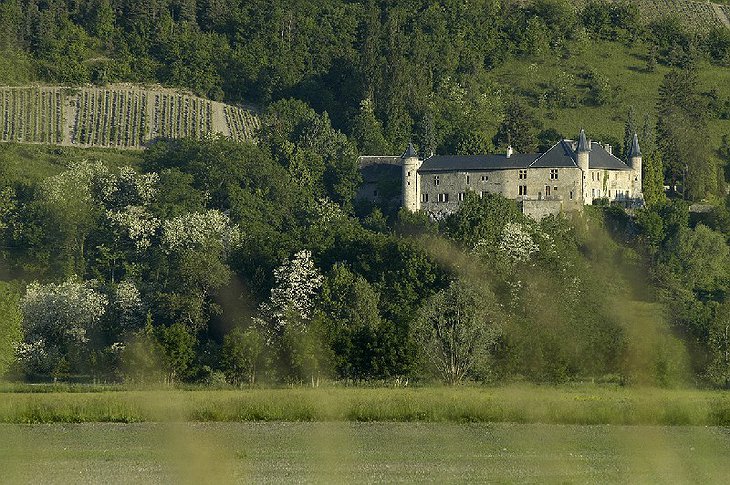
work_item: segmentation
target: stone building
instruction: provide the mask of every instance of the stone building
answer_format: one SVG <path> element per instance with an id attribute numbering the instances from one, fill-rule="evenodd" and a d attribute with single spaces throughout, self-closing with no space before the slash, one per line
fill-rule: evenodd
<path id="1" fill-rule="evenodd" d="M 425 211 L 437 219 L 455 210 L 470 191 L 480 195 L 487 193 L 497 193 L 519 202 L 524 213 L 539 219 L 549 214 L 581 210 L 583 206 L 598 201 L 618 203 L 628 206 L 640 205 L 643 201 L 642 188 L 642 160 L 637 135 L 633 139 L 628 165 L 614 155 L 611 146 L 587 140 L 585 132 L 581 130 L 578 140 L 561 140 L 544 153 L 528 154 L 515 154 L 510 148 L 503 154 L 464 156 L 433 156 L 423 159 L 419 157 L 411 144 L 399 159 L 395 157 L 378 157 L 392 167 L 396 159 L 400 162 L 402 173 L 402 206 L 411 211 Z M 361 195 L 372 199 L 377 196 L 377 189 L 363 170 L 365 182 Z"/>

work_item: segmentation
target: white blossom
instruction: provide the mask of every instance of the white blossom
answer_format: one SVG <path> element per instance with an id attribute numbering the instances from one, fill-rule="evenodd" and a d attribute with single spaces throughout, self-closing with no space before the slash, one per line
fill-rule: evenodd
<path id="1" fill-rule="evenodd" d="M 129 330 L 142 325 L 144 310 L 144 305 L 140 293 L 135 284 L 130 281 L 125 280 L 116 285 L 113 294 L 112 306 L 116 314 L 118 326 L 124 330 Z"/>
<path id="2" fill-rule="evenodd" d="M 92 181 L 102 179 L 108 176 L 108 171 L 100 161 L 90 162 L 86 160 L 71 162 L 67 170 L 54 176 L 49 177 L 42 182 L 41 187 L 41 193 L 43 198 L 52 203 L 65 202 L 71 197 L 77 202 L 90 204 L 94 202 L 94 197 L 92 191 Z"/>
<path id="3" fill-rule="evenodd" d="M 127 237 L 133 242 L 137 250 L 143 250 L 149 248 L 152 243 L 152 239 L 160 226 L 159 220 L 147 211 L 145 207 L 141 206 L 133 206 L 129 205 L 120 210 L 108 210 L 106 214 L 107 218 L 112 225 L 124 232 Z"/>
<path id="4" fill-rule="evenodd" d="M 314 307 L 314 300 L 323 283 L 323 276 L 314 264 L 310 250 L 301 250 L 295 254 L 291 261 L 287 260 L 273 272 L 276 283 L 272 289 L 269 300 L 262 304 L 259 312 L 263 319 L 259 317 L 258 322 L 269 319 L 275 332 L 280 333 L 286 325 L 302 325 L 311 318 Z"/>
<path id="5" fill-rule="evenodd" d="M 162 227 L 162 244 L 164 249 L 169 252 L 200 249 L 216 243 L 227 251 L 234 248 L 240 244 L 242 237 L 240 230 L 237 226 L 232 224 L 229 217 L 219 210 L 209 210 L 204 212 L 191 212 L 163 222 Z"/>
<path id="6" fill-rule="evenodd" d="M 147 205 L 152 202 L 156 194 L 159 177 L 157 173 L 139 174 L 132 168 L 128 166 L 119 167 L 119 174 L 106 176 L 99 184 L 100 197 L 105 206 L 115 208 L 124 207 L 130 205 Z"/>
<path id="7" fill-rule="evenodd" d="M 326 225 L 334 223 L 345 218 L 345 214 L 337 203 L 326 197 L 322 197 L 317 199 L 313 205 L 312 210 L 315 220 L 319 224 Z"/>
<path id="8" fill-rule="evenodd" d="M 501 235 L 499 245 L 499 251 L 506 255 L 509 260 L 514 263 L 524 262 L 528 261 L 533 253 L 537 252 L 539 248 L 529 233 L 522 224 L 510 222 L 504 225 Z"/>
<path id="9" fill-rule="evenodd" d="M 97 323 L 105 313 L 108 305 L 108 298 L 94 288 L 96 282 L 81 282 L 73 278 L 59 284 L 49 284 L 43 285 L 36 282 L 29 284 L 21 301 L 21 307 L 26 336 L 30 342 L 41 339 L 84 343 L 88 340 L 86 334 L 88 330 Z"/>

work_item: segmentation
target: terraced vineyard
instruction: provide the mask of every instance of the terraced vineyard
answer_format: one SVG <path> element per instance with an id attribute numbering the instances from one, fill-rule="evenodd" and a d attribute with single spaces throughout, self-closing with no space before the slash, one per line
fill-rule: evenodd
<path id="1" fill-rule="evenodd" d="M 0 87 L 0 141 L 59 144 L 86 147 L 100 147 L 142 149 L 149 141 L 159 138 L 178 138 L 189 137 L 198 139 L 213 134 L 221 134 L 239 141 L 253 141 L 259 124 L 255 114 L 245 109 L 162 88 L 148 89 L 132 85 L 117 85 L 106 87 L 65 88 L 61 87 Z"/>
<path id="2" fill-rule="evenodd" d="M 63 112 L 61 91 L 57 88 L 0 88 L 0 127 L 2 131 L 1 141 L 7 141 L 38 143 L 61 143 L 63 139 Z"/>

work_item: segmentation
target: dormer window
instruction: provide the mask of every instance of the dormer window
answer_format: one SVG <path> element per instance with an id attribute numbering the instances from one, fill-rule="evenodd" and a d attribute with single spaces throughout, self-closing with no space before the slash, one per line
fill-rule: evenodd
<path id="1" fill-rule="evenodd" d="M 439 186 L 440 184 L 440 180 L 438 175 L 435 175 L 434 178 L 434 186 Z"/>

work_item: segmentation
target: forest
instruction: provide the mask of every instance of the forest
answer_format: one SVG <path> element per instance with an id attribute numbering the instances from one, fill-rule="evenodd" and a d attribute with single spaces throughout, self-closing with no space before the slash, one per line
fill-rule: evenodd
<path id="1" fill-rule="evenodd" d="M 587 1 L 578 8 L 562 0 L 457 2 L 393 1 L 64 1 L 8 0 L 0 5 L 0 83 L 156 83 L 188 89 L 210 99 L 257 105 L 261 114 L 256 144 L 218 138 L 170 140 L 160 138 L 139 154 L 0 144 L 0 308 L 0 373 L 15 379 L 147 383 L 201 383 L 234 386 L 335 381 L 352 383 L 597 381 L 624 384 L 730 386 L 730 263 L 726 165 L 730 158 L 729 28 L 697 29 L 673 15 L 647 21 L 633 4 Z M 398 154 L 411 139 L 422 153 L 474 154 L 501 150 L 509 143 L 521 152 L 543 149 L 564 136 L 574 136 L 584 118 L 601 140 L 623 148 L 634 131 L 640 134 L 644 158 L 646 207 L 629 213 L 617 206 L 588 207 L 583 215 L 532 220 L 523 216 L 514 202 L 495 196 L 467 198 L 458 211 L 442 221 L 355 200 L 360 182 L 357 154 Z M 611 74 L 601 56 L 633 63 Z M 644 86 L 656 90 L 643 97 L 633 93 Z M 548 80 L 537 82 L 541 69 L 549 71 Z"/>

